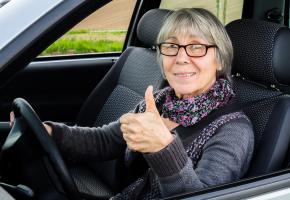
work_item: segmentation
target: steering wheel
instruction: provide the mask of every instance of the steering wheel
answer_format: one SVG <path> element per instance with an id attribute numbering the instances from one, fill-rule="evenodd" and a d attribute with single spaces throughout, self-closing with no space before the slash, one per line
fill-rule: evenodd
<path id="1" fill-rule="evenodd" d="M 52 139 L 47 132 L 41 121 L 38 116 L 30 105 L 27 101 L 21 98 L 18 98 L 13 101 L 12 108 L 15 116 L 15 120 L 12 128 L 2 148 L 2 153 L 4 153 L 16 145 L 19 140 L 26 134 L 25 129 L 26 131 L 28 127 L 31 131 L 32 137 L 34 137 L 47 158 L 54 171 L 61 183 L 66 195 L 70 199 L 81 199 L 77 188 L 75 183 L 68 170 L 62 158 L 56 145 Z"/>

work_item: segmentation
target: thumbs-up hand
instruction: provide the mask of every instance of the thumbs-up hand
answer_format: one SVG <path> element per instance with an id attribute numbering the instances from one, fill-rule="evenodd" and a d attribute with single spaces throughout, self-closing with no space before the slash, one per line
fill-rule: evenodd
<path id="1" fill-rule="evenodd" d="M 172 142 L 173 136 L 163 122 L 162 118 L 159 113 L 157 108 L 155 102 L 153 95 L 153 87 L 149 86 L 146 90 L 145 95 L 146 111 L 143 113 L 129 113 L 125 114 L 120 118 L 121 128 L 123 133 L 123 137 L 125 140 L 129 149 L 140 152 L 145 153 L 149 153 L 158 152 Z"/>

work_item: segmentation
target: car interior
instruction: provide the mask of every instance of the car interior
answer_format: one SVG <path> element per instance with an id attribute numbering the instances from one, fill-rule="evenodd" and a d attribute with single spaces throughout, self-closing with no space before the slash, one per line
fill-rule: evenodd
<path id="1" fill-rule="evenodd" d="M 288 27 L 272 22 L 250 19 L 238 19 L 226 25 L 226 29 L 232 41 L 234 49 L 234 58 L 232 66 L 232 81 L 237 97 L 242 108 L 252 122 L 255 134 L 255 148 L 251 166 L 246 176 L 236 183 L 231 183 L 220 186 L 226 188 L 236 184 L 246 183 L 287 168 L 290 160 L 289 156 L 290 126 L 288 122 L 290 118 L 290 74 L 288 54 L 290 46 L 290 31 Z M 31 189 L 38 194 L 39 199 L 108 199 L 125 187 L 128 182 L 128 174 L 123 172 L 122 158 L 111 161 L 75 164 L 65 163 L 53 143 L 45 133 L 44 128 L 40 126 L 41 122 L 37 115 L 43 116 L 38 107 L 32 106 L 36 113 L 25 100 L 19 99 L 14 101 L 12 108 L 19 120 L 23 117 L 27 122 L 25 128 L 21 127 L 21 122 L 15 123 L 4 143 L 0 157 L 2 163 L 9 163 L 1 166 L 2 181 L 0 185 L 12 194 L 20 199 L 34 199 Z M 81 93 L 82 98 L 91 91 L 80 108 L 70 101 L 76 117 L 76 121 L 62 116 L 52 119 L 68 122 L 72 125 L 87 126 L 101 126 L 116 120 L 123 114 L 133 110 L 136 104 L 142 99 L 146 87 L 151 84 L 156 91 L 167 85 L 156 59 L 155 41 L 162 24 L 170 11 L 165 9 L 151 9 L 142 16 L 136 27 L 136 45 L 127 47 L 108 71 L 102 69 L 102 73 L 97 75 L 100 80 L 97 84 L 93 81 L 78 78 L 77 81 L 84 81 L 95 87 L 88 88 L 83 92 L 80 84 L 76 96 Z M 173 199 L 193 196 L 215 190 L 213 187 L 181 196 L 171 198 Z M 11 141 L 20 132 L 33 132 L 17 143 Z M 5 184 L 7 178 L 12 185 L 25 184 L 15 189 Z M 33 72 L 28 78 L 36 77 L 41 74 L 41 70 Z M 64 66 L 63 73 L 56 77 L 56 81 L 61 81 L 61 76 L 66 75 L 66 71 Z M 12 159 L 20 153 L 24 159 Z M 90 69 L 86 74 L 92 74 L 90 78 L 96 79 Z M 78 72 L 68 72 L 77 77 Z M 51 100 L 49 91 L 47 101 Z M 9 82 L 11 88 L 15 83 Z M 21 170 L 16 168 L 21 165 Z M 21 176 L 21 183 L 18 176 Z"/>

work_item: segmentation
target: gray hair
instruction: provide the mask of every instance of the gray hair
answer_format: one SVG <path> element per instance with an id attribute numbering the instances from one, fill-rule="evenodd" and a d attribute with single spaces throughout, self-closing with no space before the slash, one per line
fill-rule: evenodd
<path id="1" fill-rule="evenodd" d="M 233 49 L 231 41 L 225 29 L 223 24 L 210 12 L 204 9 L 200 8 L 185 8 L 170 12 L 168 17 L 165 21 L 158 35 L 157 40 L 157 44 L 161 43 L 168 39 L 173 34 L 177 35 L 180 34 L 190 34 L 196 37 L 198 37 L 208 42 L 208 43 L 217 45 L 216 52 L 216 57 L 217 61 L 221 68 L 221 70 L 217 72 L 217 76 L 226 78 L 230 81 L 232 58 L 233 60 Z M 158 50 L 157 58 L 163 72 L 162 56 Z"/>

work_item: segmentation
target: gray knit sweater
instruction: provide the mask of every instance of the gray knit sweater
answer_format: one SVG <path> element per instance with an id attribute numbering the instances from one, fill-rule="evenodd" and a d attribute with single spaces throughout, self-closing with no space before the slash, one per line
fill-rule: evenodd
<path id="1" fill-rule="evenodd" d="M 254 136 L 252 126 L 246 117 L 233 119 L 223 124 L 215 131 L 216 133 L 202 146 L 202 155 L 195 168 L 193 166 L 192 161 L 186 150 L 191 146 L 190 138 L 182 142 L 178 135 L 183 133 L 178 133 L 172 143 L 165 148 L 158 152 L 149 154 L 142 154 L 153 172 L 157 178 L 159 190 L 161 193 L 161 197 L 167 197 L 176 194 L 195 191 L 202 188 L 219 184 L 226 183 L 237 180 L 245 174 L 249 166 L 253 152 L 254 142 Z M 98 128 L 78 127 L 79 126 L 70 127 L 61 123 L 48 122 L 53 128 L 53 138 L 63 155 L 70 160 L 78 161 L 101 160 L 108 160 L 116 158 L 122 155 L 126 149 L 126 144 L 122 136 L 119 120 Z M 219 120 L 218 118 L 211 124 Z"/>

